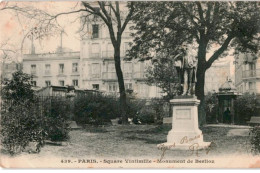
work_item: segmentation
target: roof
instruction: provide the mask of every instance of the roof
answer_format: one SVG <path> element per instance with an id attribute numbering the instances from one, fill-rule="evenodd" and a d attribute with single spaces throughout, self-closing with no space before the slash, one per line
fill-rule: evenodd
<path id="1" fill-rule="evenodd" d="M 221 93 L 225 92 L 226 93 L 235 93 L 237 91 L 236 88 L 233 83 L 231 79 L 227 78 L 227 79 L 224 84 L 223 83 L 219 89 L 220 94 Z"/>

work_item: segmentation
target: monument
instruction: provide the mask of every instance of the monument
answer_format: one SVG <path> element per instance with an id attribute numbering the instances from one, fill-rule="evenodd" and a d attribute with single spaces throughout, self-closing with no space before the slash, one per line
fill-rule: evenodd
<path id="1" fill-rule="evenodd" d="M 196 54 L 192 52 L 192 46 L 184 45 L 184 53 L 179 53 L 175 58 L 179 67 L 178 73 L 181 78 L 180 82 L 181 82 L 183 87 L 183 91 L 180 95 L 173 98 L 170 102 L 172 109 L 172 129 L 168 132 L 167 141 L 166 143 L 158 144 L 158 147 L 165 147 L 169 149 L 173 149 L 188 150 L 192 147 L 196 147 L 196 149 L 201 149 L 209 147 L 210 142 L 203 142 L 203 136 L 202 132 L 199 128 L 198 123 L 198 106 L 200 102 L 195 95 L 193 87 L 194 88 L 196 80 L 196 76 L 197 62 Z"/>

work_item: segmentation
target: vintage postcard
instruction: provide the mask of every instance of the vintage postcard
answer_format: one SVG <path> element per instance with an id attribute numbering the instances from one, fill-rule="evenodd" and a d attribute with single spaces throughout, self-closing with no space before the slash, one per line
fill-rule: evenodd
<path id="1" fill-rule="evenodd" d="M 260 57 L 259 51 L 260 29 L 260 1 L 36 1 L 0 1 L 0 66 L 1 84 L 0 105 L 1 109 L 0 120 L 0 167 L 5 168 L 260 168 Z"/>

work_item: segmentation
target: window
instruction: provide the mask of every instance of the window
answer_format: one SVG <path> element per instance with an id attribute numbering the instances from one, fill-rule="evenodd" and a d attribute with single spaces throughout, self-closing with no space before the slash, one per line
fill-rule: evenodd
<path id="1" fill-rule="evenodd" d="M 92 78 L 100 78 L 101 69 L 100 68 L 100 64 L 98 63 L 93 63 L 91 67 L 92 69 Z"/>
<path id="2" fill-rule="evenodd" d="M 115 83 L 111 83 L 113 84 L 109 84 L 109 92 L 116 92 L 117 90 L 117 84 Z"/>
<path id="3" fill-rule="evenodd" d="M 249 82 L 249 90 L 254 90 L 255 88 L 255 83 L 253 82 Z"/>
<path id="4" fill-rule="evenodd" d="M 33 64 L 31 66 L 31 74 L 36 74 L 36 66 L 37 65 Z"/>
<path id="5" fill-rule="evenodd" d="M 113 63 L 108 63 L 108 70 L 106 71 L 111 72 L 116 72 L 115 68 L 115 64 Z"/>
<path id="6" fill-rule="evenodd" d="M 51 81 L 45 81 L 46 86 L 51 86 Z"/>
<path id="7" fill-rule="evenodd" d="M 93 58 L 100 58 L 100 44 L 96 43 L 95 43 L 91 45 L 91 53 L 90 57 Z"/>
<path id="8" fill-rule="evenodd" d="M 94 90 L 99 90 L 99 84 L 93 84 L 92 86 Z"/>
<path id="9" fill-rule="evenodd" d="M 249 70 L 255 70 L 256 68 L 256 64 L 254 63 L 249 63 Z"/>
<path id="10" fill-rule="evenodd" d="M 92 8 L 95 9 L 93 11 L 97 13 L 98 11 L 99 13 L 100 9 L 101 8 L 97 7 Z M 99 16 L 98 17 L 95 13 L 93 17 L 94 19 L 94 20 L 98 18 Z"/>
<path id="11" fill-rule="evenodd" d="M 59 64 L 59 73 L 62 74 L 64 73 L 64 64 Z"/>
<path id="12" fill-rule="evenodd" d="M 78 72 L 78 63 L 73 63 L 72 66 L 72 72 Z"/>
<path id="13" fill-rule="evenodd" d="M 95 24 L 93 25 L 92 26 L 92 38 L 99 38 L 99 25 Z"/>
<path id="14" fill-rule="evenodd" d="M 128 90 L 132 90 L 132 83 L 126 83 L 125 85 L 125 89 Z"/>
<path id="15" fill-rule="evenodd" d="M 36 84 L 37 86 L 36 81 L 31 81 L 31 85 L 34 86 L 36 86 Z"/>
<path id="16" fill-rule="evenodd" d="M 128 73 L 132 73 L 132 63 L 128 63 L 130 62 L 124 64 L 124 72 Z"/>
<path id="17" fill-rule="evenodd" d="M 73 80 L 72 83 L 73 81 L 73 86 L 78 86 L 78 80 Z"/>
<path id="18" fill-rule="evenodd" d="M 45 64 L 45 74 L 50 74 L 50 64 Z"/>
<path id="19" fill-rule="evenodd" d="M 64 86 L 64 80 L 60 80 L 59 83 L 60 86 Z"/>

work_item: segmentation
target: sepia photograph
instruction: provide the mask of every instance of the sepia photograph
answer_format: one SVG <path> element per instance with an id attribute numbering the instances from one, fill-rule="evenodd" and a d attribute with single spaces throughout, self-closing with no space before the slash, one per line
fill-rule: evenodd
<path id="1" fill-rule="evenodd" d="M 171 168 L 260 168 L 260 23 L 260 1 L 128 1 L 0 1 L 0 80 L 0 168 L 6 168 Z"/>

